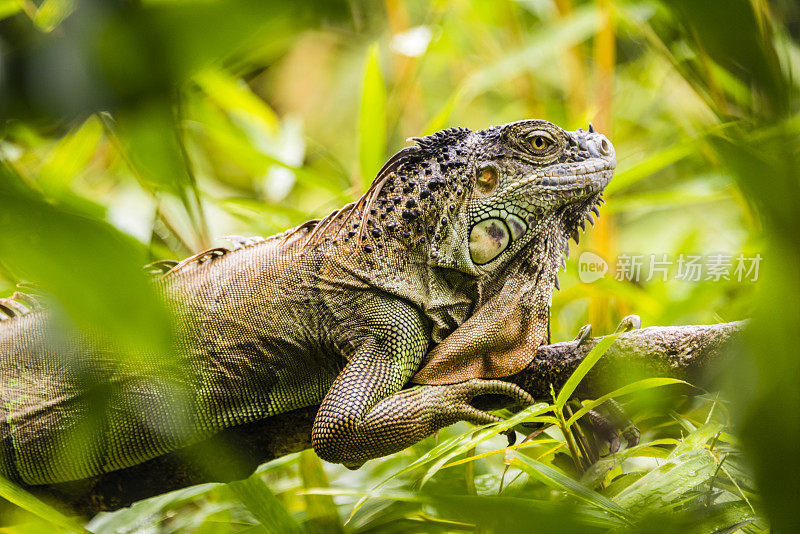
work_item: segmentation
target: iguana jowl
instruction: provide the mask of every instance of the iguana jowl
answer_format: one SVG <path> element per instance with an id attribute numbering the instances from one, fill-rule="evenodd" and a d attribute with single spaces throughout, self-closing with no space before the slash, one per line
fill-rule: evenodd
<path id="1" fill-rule="evenodd" d="M 478 395 L 499 394 L 523 404 L 533 400 L 517 386 L 496 379 L 522 370 L 546 338 L 550 300 L 568 240 L 598 203 L 616 164 L 614 149 L 604 136 L 591 130 L 566 131 L 543 120 L 525 120 L 476 132 L 457 127 L 418 139 L 387 162 L 363 197 L 322 219 L 266 239 L 243 240 L 234 250 L 214 249 L 167 267 L 157 281 L 179 324 L 175 345 L 179 358 L 175 369 L 128 364 L 87 334 L 65 333 L 55 315 L 41 310 L 20 313 L 5 307 L 9 318 L 0 324 L 0 474 L 30 485 L 85 478 L 136 464 L 209 437 L 222 430 L 305 406 L 321 403 L 312 432 L 313 447 L 323 459 L 352 466 L 402 449 L 460 419 L 480 424 L 497 419 L 469 404 Z M 159 355 L 144 355 L 157 363 Z"/>

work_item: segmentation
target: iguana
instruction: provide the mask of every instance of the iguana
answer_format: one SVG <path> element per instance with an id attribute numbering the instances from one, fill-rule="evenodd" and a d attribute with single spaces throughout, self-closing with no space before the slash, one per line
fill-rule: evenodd
<path id="1" fill-rule="evenodd" d="M 325 217 L 268 238 L 237 239 L 237 247 L 212 249 L 179 262 L 158 262 L 150 267 L 159 273 L 155 282 L 176 318 L 175 362 L 161 366 L 161 355 L 144 355 L 133 363 L 114 356 L 115 349 L 69 327 L 56 313 L 6 300 L 0 306 L 0 362 L 0 475 L 30 486 L 81 479 L 128 467 L 206 439 L 225 429 L 310 405 L 321 404 L 312 429 L 312 446 L 322 459 L 355 467 L 370 459 L 396 452 L 459 420 L 482 424 L 498 419 L 470 404 L 477 395 L 501 395 L 520 405 L 534 400 L 516 385 L 495 379 L 516 373 L 530 362 L 548 335 L 549 307 L 570 236 L 595 212 L 616 165 L 614 146 L 594 129 L 566 131 L 544 120 L 524 120 L 475 132 L 455 127 L 417 139 L 390 158 L 362 197 Z"/>

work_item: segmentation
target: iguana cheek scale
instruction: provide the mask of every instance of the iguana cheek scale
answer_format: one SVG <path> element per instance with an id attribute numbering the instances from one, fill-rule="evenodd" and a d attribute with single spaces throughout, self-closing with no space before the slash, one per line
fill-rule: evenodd
<path id="1" fill-rule="evenodd" d="M 354 467 L 367 460 L 400 450 L 460 419 L 481 425 L 498 419 L 470 405 L 474 396 L 500 394 L 521 405 L 534 400 L 509 382 L 490 380 L 516 373 L 531 361 L 546 335 L 550 302 L 568 240 L 599 201 L 616 163 L 612 144 L 594 130 L 568 132 L 546 121 L 527 120 L 477 131 L 456 127 L 421 138 L 389 159 L 363 197 L 323 218 L 270 238 L 234 238 L 235 247 L 208 250 L 181 262 L 157 262 L 150 267 L 178 326 L 173 344 L 179 361 L 165 370 L 157 353 L 136 360 L 153 362 L 152 370 L 115 356 L 114 348 L 63 325 L 56 313 L 8 300 L 0 302 L 0 433 L 0 474 L 30 486 L 86 478 L 140 463 L 210 437 L 224 429 L 319 403 L 311 441 L 320 458 Z"/>
<path id="2" fill-rule="evenodd" d="M 483 220 L 475 225 L 470 232 L 469 241 L 470 256 L 473 262 L 477 265 L 482 265 L 491 261 L 500 255 L 509 245 L 511 238 L 511 233 L 505 221 L 497 218 L 492 218 Z"/>

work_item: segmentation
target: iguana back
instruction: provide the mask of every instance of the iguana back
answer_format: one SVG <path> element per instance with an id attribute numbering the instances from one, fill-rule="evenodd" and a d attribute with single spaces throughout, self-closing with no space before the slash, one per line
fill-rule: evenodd
<path id="1" fill-rule="evenodd" d="M 140 355 L 128 361 L 108 346 L 78 332 L 54 312 L 39 310 L 0 322 L 0 365 L 3 380 L 0 390 L 0 433 L 3 474 L 28 484 L 48 483 L 86 477 L 133 465 L 214 434 L 219 430 L 319 402 L 344 363 L 326 347 L 321 322 L 314 303 L 313 268 L 300 262 L 292 244 L 273 239 L 228 252 L 214 251 L 191 259 L 168 273 L 159 283 L 179 320 L 174 354 Z"/>

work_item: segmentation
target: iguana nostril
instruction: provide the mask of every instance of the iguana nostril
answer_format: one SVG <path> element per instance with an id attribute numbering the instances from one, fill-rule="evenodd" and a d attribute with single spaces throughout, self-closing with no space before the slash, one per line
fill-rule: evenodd
<path id="1" fill-rule="evenodd" d="M 604 138 L 600 141 L 599 146 L 599 148 L 601 153 L 606 156 L 610 154 L 611 152 L 611 146 L 609 142 L 606 138 Z"/>

